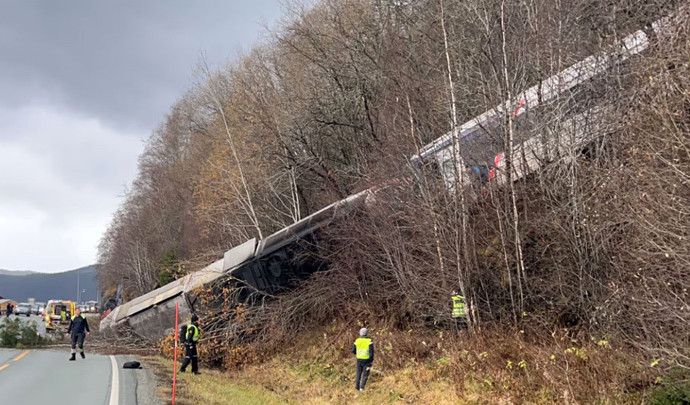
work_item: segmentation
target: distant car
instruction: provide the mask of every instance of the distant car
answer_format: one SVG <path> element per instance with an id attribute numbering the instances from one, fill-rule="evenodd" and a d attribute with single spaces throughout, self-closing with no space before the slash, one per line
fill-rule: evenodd
<path id="1" fill-rule="evenodd" d="M 14 312 L 17 316 L 22 314 L 27 316 L 27 317 L 31 315 L 33 310 L 32 306 L 30 304 L 26 303 L 19 303 L 17 307 Z"/>
<path id="2" fill-rule="evenodd" d="M 86 304 L 88 308 L 88 312 L 93 313 L 97 313 L 98 311 L 97 301 L 87 301 Z"/>

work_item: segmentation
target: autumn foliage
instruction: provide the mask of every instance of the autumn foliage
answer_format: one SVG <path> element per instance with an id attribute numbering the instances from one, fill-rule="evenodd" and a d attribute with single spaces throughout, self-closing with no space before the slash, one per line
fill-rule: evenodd
<path id="1" fill-rule="evenodd" d="M 580 86 L 524 125 L 506 119 L 491 144 L 501 151 L 521 137 L 560 134 L 563 119 L 596 106 L 607 106 L 606 131 L 581 150 L 543 162 L 544 169 L 509 185 L 451 193 L 434 167 L 414 173 L 409 160 L 421 147 L 453 128 L 589 55 L 607 48 L 615 41 L 675 10 L 679 22 L 688 10 L 672 2 L 648 0 L 602 1 L 413 1 L 334 0 L 318 2 L 311 10 L 292 9 L 291 19 L 273 33 L 271 39 L 217 71 L 200 62 L 197 84 L 181 97 L 150 138 L 140 159 L 138 176 L 100 245 L 100 280 L 105 289 L 123 281 L 128 298 L 145 293 L 161 284 L 160 274 L 177 277 L 219 258 L 224 251 L 253 237 L 261 238 L 355 191 L 403 178 L 417 179 L 383 189 L 371 205 L 319 233 L 320 244 L 311 253 L 329 265 L 292 292 L 276 296 L 255 296 L 247 304 L 228 299 L 233 291 L 223 291 L 220 312 L 206 314 L 211 337 L 201 346 L 208 361 L 233 369 L 275 355 L 295 336 L 337 321 L 349 324 L 384 325 L 397 331 L 420 330 L 431 334 L 448 329 L 450 290 L 461 289 L 468 301 L 471 336 L 477 337 L 477 350 L 452 372 L 464 374 L 471 363 L 483 368 L 481 335 L 503 328 L 509 336 L 556 336 L 610 344 L 646 364 L 655 357 L 690 366 L 688 347 L 690 264 L 690 136 L 690 34 L 687 24 L 678 24 L 641 55 Z M 536 348 L 501 373 L 543 373 L 528 377 L 543 382 L 560 368 Z M 576 346 L 585 351 L 556 354 L 577 363 L 588 347 Z M 605 367 L 605 357 L 590 356 L 587 364 Z"/>

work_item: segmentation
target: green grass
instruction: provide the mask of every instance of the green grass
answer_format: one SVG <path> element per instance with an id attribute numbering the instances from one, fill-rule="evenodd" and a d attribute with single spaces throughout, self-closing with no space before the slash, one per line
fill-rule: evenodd
<path id="1" fill-rule="evenodd" d="M 194 375 L 189 372 L 177 374 L 176 404 L 182 405 L 189 404 L 225 404 L 232 403 L 254 405 L 276 405 L 289 403 L 276 394 L 262 387 L 254 385 L 248 386 L 238 383 L 234 383 L 228 379 L 228 375 L 218 371 L 203 369 L 201 375 Z M 172 395 L 172 375 L 173 365 L 171 360 L 156 357 L 152 357 L 145 360 L 155 366 L 155 371 L 159 381 L 159 397 L 169 403 Z"/>
<path id="2" fill-rule="evenodd" d="M 231 383 L 221 375 L 207 373 L 199 376 L 188 374 L 181 375 L 181 379 L 185 384 L 183 391 L 187 392 L 194 402 L 198 403 L 213 404 L 223 404 L 234 403 L 252 405 L 254 404 L 258 405 L 287 404 L 280 397 L 261 387 L 253 386 L 249 387 Z"/>

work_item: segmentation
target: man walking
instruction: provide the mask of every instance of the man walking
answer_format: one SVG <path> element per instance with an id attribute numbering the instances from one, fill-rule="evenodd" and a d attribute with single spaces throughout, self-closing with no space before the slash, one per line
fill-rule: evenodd
<path id="1" fill-rule="evenodd" d="M 361 328 L 359 332 L 360 337 L 355 342 L 352 349 L 352 353 L 356 355 L 356 365 L 355 388 L 359 391 L 364 391 L 365 385 L 374 360 L 374 348 L 372 340 L 367 336 L 368 332 L 367 328 Z"/>
<path id="2" fill-rule="evenodd" d="M 76 361 L 76 347 L 78 344 L 81 358 L 85 360 L 85 356 L 83 347 L 85 336 L 89 336 L 90 332 L 88 323 L 85 317 L 81 314 L 81 310 L 77 308 L 74 315 L 71 319 L 67 332 L 68 336 L 71 332 L 71 354 L 70 361 Z"/>
<path id="3" fill-rule="evenodd" d="M 198 359 L 196 346 L 199 339 L 198 318 L 194 313 L 191 318 L 191 324 L 187 328 L 186 333 L 186 337 L 184 341 L 185 347 L 185 358 L 181 367 L 180 372 L 184 373 L 191 360 L 192 368 L 192 373 L 196 375 L 200 374 L 198 370 Z"/>
<path id="4" fill-rule="evenodd" d="M 465 298 L 454 290 L 451 297 L 452 303 L 452 325 L 451 323 L 453 335 L 457 336 L 460 329 L 466 329 L 467 325 L 465 305 Z"/>

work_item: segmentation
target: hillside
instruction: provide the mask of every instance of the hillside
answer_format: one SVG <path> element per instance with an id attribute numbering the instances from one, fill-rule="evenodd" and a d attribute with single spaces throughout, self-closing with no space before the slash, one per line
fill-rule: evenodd
<path id="1" fill-rule="evenodd" d="M 59 273 L 41 273 L 29 271 L 22 271 L 16 272 L 4 270 L 0 271 L 0 296 L 12 299 L 18 302 L 24 302 L 29 298 L 34 298 L 38 301 L 45 302 L 51 299 L 61 298 L 75 300 L 77 296 L 77 281 L 82 292 L 81 296 L 82 301 L 97 300 L 98 285 L 95 278 L 96 270 L 95 266 L 91 265 L 77 269 Z"/>
<path id="2" fill-rule="evenodd" d="M 36 273 L 35 272 L 31 271 L 16 271 L 0 269 L 0 275 L 20 276 L 32 274 Z"/>
<path id="3" fill-rule="evenodd" d="M 375 384 L 384 398 L 408 370 L 422 381 L 450 383 L 459 396 L 471 391 L 481 397 L 469 403 L 642 403 L 639 394 L 678 380 L 687 382 L 690 264 L 690 37 L 688 9 L 653 0 L 571 2 L 566 6 L 546 0 L 530 2 L 480 0 L 467 2 L 391 2 L 335 0 L 301 11 L 273 42 L 226 69 L 210 73 L 175 106 L 148 143 L 135 184 L 99 245 L 99 277 L 108 289 L 122 284 L 127 297 L 136 297 L 221 257 L 223 250 L 255 237 L 263 250 L 290 224 L 373 185 L 380 185 L 374 201 L 278 252 L 247 267 L 255 279 L 273 277 L 289 291 L 268 291 L 225 282 L 200 290 L 193 311 L 200 315 L 204 335 L 202 364 L 244 374 L 271 362 L 286 365 L 286 389 L 308 385 L 293 379 L 295 370 L 343 388 L 343 398 L 323 398 L 312 403 L 350 403 L 351 346 L 359 328 L 366 325 L 376 342 Z M 468 332 L 455 339 L 451 301 L 460 294 Z M 447 152 L 423 156 L 445 134 L 450 134 Z M 148 331 L 166 329 L 141 315 L 139 324 Z M 438 403 L 406 392 L 403 397 L 418 403 Z M 319 269 L 298 285 L 293 283 L 308 268 Z M 170 301 L 155 308 L 156 315 L 173 308 Z M 566 89 L 559 83 L 587 76 Z M 640 51 L 624 60 L 628 48 Z M 413 178 L 411 188 L 400 178 Z M 314 392 L 298 402 L 314 400 Z M 271 272 L 254 272 L 265 265 Z"/>

